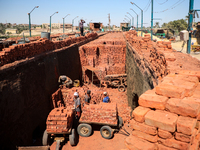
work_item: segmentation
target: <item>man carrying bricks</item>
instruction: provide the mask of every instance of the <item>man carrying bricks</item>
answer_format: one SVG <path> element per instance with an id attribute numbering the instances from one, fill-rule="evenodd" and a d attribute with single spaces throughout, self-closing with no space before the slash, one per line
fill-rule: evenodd
<path id="1" fill-rule="evenodd" d="M 104 96 L 103 101 L 104 103 L 108 103 L 110 100 L 108 96 L 107 97 L 107 92 L 104 92 L 103 94 Z"/>
<path id="2" fill-rule="evenodd" d="M 74 94 L 74 100 L 75 106 L 74 104 L 75 108 L 76 114 L 78 117 L 79 119 L 81 115 L 81 104 L 80 100 L 79 95 L 76 91 Z"/>
<path id="3" fill-rule="evenodd" d="M 81 19 L 80 24 L 79 22 L 79 27 L 81 32 L 81 36 L 85 36 L 83 34 L 83 25 L 85 22 L 85 21 Z"/>
<path id="4" fill-rule="evenodd" d="M 85 104 L 88 105 L 89 105 L 91 98 L 90 93 L 92 92 L 89 90 L 87 90 L 87 94 L 85 96 Z"/>

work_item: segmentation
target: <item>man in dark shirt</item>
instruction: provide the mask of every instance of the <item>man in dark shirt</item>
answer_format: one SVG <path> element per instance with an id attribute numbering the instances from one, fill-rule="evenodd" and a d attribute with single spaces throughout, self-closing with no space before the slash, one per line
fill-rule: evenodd
<path id="1" fill-rule="evenodd" d="M 76 91 L 74 94 L 74 100 L 73 98 L 75 105 L 75 110 L 78 117 L 79 118 L 80 118 L 81 112 L 81 104 L 80 100 L 79 95 Z"/>
<path id="2" fill-rule="evenodd" d="M 81 19 L 80 24 L 79 22 L 79 26 L 81 33 L 82 37 L 83 35 L 83 23 L 85 23 L 85 21 Z"/>
<path id="3" fill-rule="evenodd" d="M 89 90 L 87 90 L 87 94 L 85 96 L 85 104 L 89 105 L 91 98 L 90 93 L 92 92 Z"/>

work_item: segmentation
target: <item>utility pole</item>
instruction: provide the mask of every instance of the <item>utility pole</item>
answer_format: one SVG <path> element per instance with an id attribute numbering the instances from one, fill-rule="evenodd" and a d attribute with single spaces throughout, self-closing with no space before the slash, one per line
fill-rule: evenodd
<path id="1" fill-rule="evenodd" d="M 151 0 L 151 41 L 153 38 L 152 39 L 153 34 L 153 0 Z"/>
<path id="2" fill-rule="evenodd" d="M 110 30 L 110 13 L 108 14 L 109 26 L 109 32 Z"/>
<path id="3" fill-rule="evenodd" d="M 192 30 L 193 16 L 193 11 L 194 13 L 193 9 L 194 5 L 194 0 L 190 0 L 189 5 L 189 14 L 188 25 L 188 29 L 187 29 L 189 33 L 189 40 L 187 42 L 187 53 L 190 54 L 191 46 L 191 32 L 193 29 Z"/>

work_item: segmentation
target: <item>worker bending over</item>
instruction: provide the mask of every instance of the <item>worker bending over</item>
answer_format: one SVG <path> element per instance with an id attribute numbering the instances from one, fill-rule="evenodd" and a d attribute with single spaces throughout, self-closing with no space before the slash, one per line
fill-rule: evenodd
<path id="1" fill-rule="evenodd" d="M 89 105 L 91 98 L 90 93 L 91 95 L 91 91 L 89 90 L 87 90 L 87 92 L 85 96 L 85 104 L 88 105 Z"/>
<path id="2" fill-rule="evenodd" d="M 105 103 L 109 103 L 110 101 L 109 97 L 107 96 L 107 92 L 104 92 L 103 95 L 104 95 L 103 102 Z"/>
<path id="3" fill-rule="evenodd" d="M 76 91 L 74 94 L 74 100 L 73 98 L 75 105 L 74 103 L 75 107 L 76 115 L 77 115 L 79 119 L 81 115 L 81 104 L 80 100 L 79 95 Z"/>

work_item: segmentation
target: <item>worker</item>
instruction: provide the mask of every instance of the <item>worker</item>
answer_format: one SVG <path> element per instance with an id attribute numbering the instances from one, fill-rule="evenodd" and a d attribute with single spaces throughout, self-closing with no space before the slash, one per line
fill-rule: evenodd
<path id="1" fill-rule="evenodd" d="M 81 36 L 85 36 L 83 34 L 83 23 L 85 23 L 85 22 L 82 18 L 79 24 L 79 27 L 81 32 Z"/>
<path id="2" fill-rule="evenodd" d="M 76 91 L 74 94 L 74 100 L 73 98 L 75 105 L 74 103 L 76 114 L 78 117 L 79 119 L 81 115 L 81 104 L 80 100 L 79 95 Z"/>
<path id="3" fill-rule="evenodd" d="M 90 93 L 91 95 L 91 91 L 89 90 L 87 90 L 87 92 L 85 96 L 85 104 L 88 105 L 89 105 L 91 98 Z"/>
<path id="4" fill-rule="evenodd" d="M 65 75 L 61 75 L 58 80 L 58 82 L 64 86 L 64 85 L 69 88 L 71 87 L 73 83 L 71 79 Z M 61 86 L 61 85 L 60 84 L 60 86 Z"/>
<path id="5" fill-rule="evenodd" d="M 103 101 L 104 103 L 108 103 L 110 100 L 108 96 L 107 97 L 107 92 L 104 92 L 103 94 L 104 96 Z"/>

